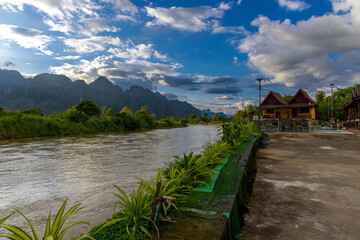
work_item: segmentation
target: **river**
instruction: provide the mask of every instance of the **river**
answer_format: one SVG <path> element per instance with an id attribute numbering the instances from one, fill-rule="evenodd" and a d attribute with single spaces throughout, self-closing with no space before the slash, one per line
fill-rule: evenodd
<path id="1" fill-rule="evenodd" d="M 211 126 L 190 126 L 185 128 L 163 129 L 141 132 L 122 134 L 103 134 L 83 136 L 29 140 L 5 141 L 0 141 L 0 219 L 16 209 L 24 213 L 33 223 L 38 232 L 42 234 L 44 230 L 48 213 L 52 210 L 53 215 L 57 212 L 64 200 L 68 199 L 68 207 L 81 202 L 86 207 L 71 218 L 74 221 L 85 221 L 90 223 L 89 227 L 82 228 L 76 227 L 65 236 L 67 240 L 81 232 L 85 233 L 93 226 L 111 216 L 116 199 L 110 192 L 116 192 L 113 183 L 129 192 L 136 181 L 133 177 L 147 179 L 157 174 L 158 169 L 163 167 L 172 160 L 172 156 L 191 152 L 200 153 L 203 145 L 218 138 L 218 128 Z M 5 222 L 26 228 L 25 220 L 17 214 Z"/>

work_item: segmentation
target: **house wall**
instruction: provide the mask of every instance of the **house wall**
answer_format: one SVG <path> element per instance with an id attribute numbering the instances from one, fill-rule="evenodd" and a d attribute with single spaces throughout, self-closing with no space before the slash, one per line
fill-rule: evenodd
<path id="1" fill-rule="evenodd" d="M 310 107 L 309 113 L 299 113 L 299 108 L 297 108 L 297 118 L 308 118 L 310 114 L 311 119 L 315 119 L 316 113 L 315 115 L 316 110 L 315 107 Z M 290 111 L 281 111 L 280 113 L 280 117 L 283 119 L 291 118 L 295 118 L 296 117 L 292 115 L 292 110 L 288 110 Z M 265 109 L 262 110 L 262 115 L 264 116 L 268 116 L 268 118 L 276 118 L 276 113 L 270 114 L 272 113 L 266 113 Z"/>

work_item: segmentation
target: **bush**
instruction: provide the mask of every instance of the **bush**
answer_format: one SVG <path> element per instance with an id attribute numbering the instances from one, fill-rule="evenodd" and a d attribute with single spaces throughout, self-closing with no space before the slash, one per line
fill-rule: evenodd
<path id="1" fill-rule="evenodd" d="M 38 115 L 42 116 L 43 114 L 41 108 L 32 108 L 22 111 L 24 114 L 29 114 Z"/>
<path id="2" fill-rule="evenodd" d="M 75 108 L 72 108 L 65 111 L 64 115 L 66 119 L 72 122 L 79 123 L 84 123 L 89 119 L 89 115 L 85 114 L 84 112 L 80 111 Z"/>
<path id="3" fill-rule="evenodd" d="M 79 103 L 79 104 L 75 106 L 75 109 L 80 112 L 82 112 L 89 116 L 94 116 L 99 117 L 101 112 L 99 107 L 93 102 L 89 100 L 85 100 Z"/>

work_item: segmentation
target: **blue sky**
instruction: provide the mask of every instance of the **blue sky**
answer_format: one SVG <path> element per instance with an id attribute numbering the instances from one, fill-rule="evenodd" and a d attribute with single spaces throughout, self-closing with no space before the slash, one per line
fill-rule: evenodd
<path id="1" fill-rule="evenodd" d="M 93 81 L 99 76 L 108 77 L 112 82 L 125 88 L 131 85 L 139 85 L 162 93 L 170 99 L 186 100 L 200 109 L 209 108 L 216 112 L 221 111 L 231 115 L 248 104 L 257 104 L 258 95 L 256 78 L 264 77 L 263 98 L 270 90 L 293 94 L 301 87 L 313 95 L 319 88 L 329 92 L 329 83 L 335 83 L 337 87 L 346 87 L 360 82 L 360 0 L 236 0 L 232 1 L 174 0 L 151 1 L 147 0 L 0 0 L 0 67 L 17 70 L 27 76 L 46 72 L 66 75 L 73 80 L 82 79 L 89 83 Z"/>

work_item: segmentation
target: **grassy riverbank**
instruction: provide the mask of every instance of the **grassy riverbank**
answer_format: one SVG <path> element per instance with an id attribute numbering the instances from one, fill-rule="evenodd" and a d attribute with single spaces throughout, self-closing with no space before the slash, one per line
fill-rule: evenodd
<path id="1" fill-rule="evenodd" d="M 184 127 L 190 122 L 185 118 L 180 119 L 177 117 L 169 117 L 156 121 L 154 116 L 147 113 L 147 107 L 145 106 L 133 114 L 129 108 L 124 108 L 120 113 L 114 113 L 112 109 L 108 109 L 106 113 L 101 116 L 100 111 L 97 105 L 89 101 L 85 101 L 62 113 L 57 113 L 48 116 L 42 115 L 41 109 L 37 108 L 24 111 L 6 111 L 0 108 L 0 139 L 7 139 L 30 138 L 52 136 L 60 136 L 86 134 L 91 134 L 103 132 L 123 132 L 161 128 Z"/>
<path id="2" fill-rule="evenodd" d="M 168 221 L 168 211 L 174 211 L 185 203 L 189 194 L 197 187 L 209 183 L 213 174 L 212 169 L 223 163 L 224 158 L 233 154 L 234 145 L 249 138 L 251 134 L 257 131 L 254 125 L 237 120 L 223 126 L 223 135 L 221 141 L 214 143 L 210 143 L 204 146 L 200 155 L 195 155 L 191 153 L 180 156 L 174 157 L 173 161 L 164 169 L 160 169 L 157 176 L 149 180 L 144 180 L 138 179 L 138 184 L 130 194 L 123 192 L 121 188 L 114 186 L 114 194 L 118 199 L 114 207 L 114 213 L 112 217 L 100 225 L 93 228 L 88 235 L 81 236 L 82 239 L 142 239 L 150 236 L 155 238 L 159 236 L 158 227 L 164 221 Z M 69 209 L 70 213 L 66 214 L 63 206 L 59 211 L 53 222 L 58 230 L 44 232 L 46 237 L 49 233 L 55 239 L 61 240 L 60 233 L 60 229 L 67 229 L 62 227 L 63 223 L 56 225 L 62 217 L 67 218 L 69 214 L 74 214 L 82 208 L 77 205 Z M 155 194 L 159 189 L 159 196 L 169 196 L 178 198 L 176 202 L 161 202 L 161 207 L 156 215 L 155 219 L 151 218 L 152 207 Z M 20 229 L 15 228 L 8 225 L 2 225 L 0 227 L 5 228 L 15 235 L 25 234 L 30 235 Z M 49 216 L 46 226 L 51 226 L 51 220 Z M 0 225 L 5 223 L 8 218 L 4 218 Z M 163 183 L 158 190 L 157 187 L 159 182 Z M 33 236 L 25 239 L 37 239 Z M 72 223 L 68 223 L 68 226 L 72 227 Z M 170 205 L 170 209 L 166 208 Z"/>

